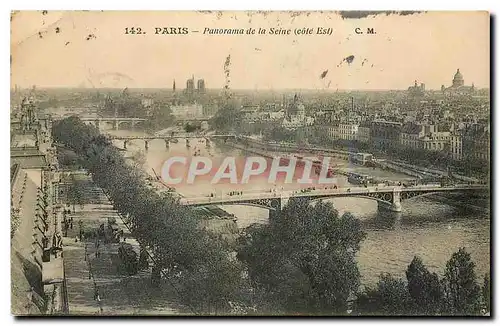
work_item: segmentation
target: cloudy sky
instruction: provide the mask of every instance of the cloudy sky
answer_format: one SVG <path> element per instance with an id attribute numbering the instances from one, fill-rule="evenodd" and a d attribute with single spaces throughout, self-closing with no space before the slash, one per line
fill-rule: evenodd
<path id="1" fill-rule="evenodd" d="M 467 86 L 474 83 L 476 87 L 489 87 L 489 15 L 485 12 L 432 12 L 408 15 L 386 14 L 373 15 L 360 19 L 343 19 L 341 15 L 333 12 L 311 14 L 226 12 L 221 13 L 171 12 L 38 12 L 14 12 L 11 21 L 11 82 L 22 87 L 117 87 L 170 88 L 174 78 L 178 88 L 184 88 L 187 77 L 204 78 L 208 88 L 221 88 L 224 83 L 223 65 L 227 54 L 231 55 L 231 87 L 237 89 L 405 89 L 416 80 L 425 83 L 428 89 L 438 89 L 442 84 L 449 85 L 458 67 L 462 73 Z M 292 28 L 292 35 L 203 35 L 204 28 L 250 28 Z M 155 27 L 185 27 L 201 32 L 185 35 L 154 35 Z M 316 29 L 321 27 L 334 29 L 332 35 L 293 35 L 293 29 L 303 27 Z M 125 27 L 141 27 L 146 35 L 125 35 Z M 374 28 L 376 35 L 367 35 L 366 28 Z M 366 33 L 361 36 L 354 33 L 357 27 Z M 354 59 L 350 64 L 342 59 L 352 55 Z M 327 70 L 326 77 L 320 77 Z"/>

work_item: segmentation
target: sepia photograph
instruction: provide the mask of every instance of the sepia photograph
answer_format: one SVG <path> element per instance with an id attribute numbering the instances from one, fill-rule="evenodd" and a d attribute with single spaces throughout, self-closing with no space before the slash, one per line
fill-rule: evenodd
<path id="1" fill-rule="evenodd" d="M 250 316 L 411 317 L 491 317 L 491 183 L 490 12 L 482 11 L 17 11 L 10 12 L 10 309 L 12 316 Z"/>

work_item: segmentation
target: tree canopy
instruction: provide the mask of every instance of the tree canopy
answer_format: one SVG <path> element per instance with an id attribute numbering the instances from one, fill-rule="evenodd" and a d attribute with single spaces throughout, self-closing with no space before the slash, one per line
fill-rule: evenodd
<path id="1" fill-rule="evenodd" d="M 358 290 L 360 276 L 355 259 L 355 255 L 364 236 L 359 221 L 349 214 L 339 215 L 330 203 L 319 202 L 315 205 L 301 199 L 291 199 L 280 214 L 270 220 L 268 225 L 253 225 L 247 229 L 245 237 L 240 238 L 238 256 L 247 266 L 250 278 L 257 289 L 267 293 L 267 305 L 286 313 L 344 314 L 347 310 L 349 297 Z"/>
<path id="2" fill-rule="evenodd" d="M 415 256 L 406 271 L 406 280 L 394 277 L 388 274 L 381 275 L 376 288 L 367 290 L 362 293 L 358 294 L 357 309 L 359 314 L 423 315 L 429 316 L 438 315 L 469 316 L 478 316 L 490 310 L 489 276 L 486 274 L 481 297 L 481 292 L 475 276 L 474 265 L 470 258 L 470 254 L 466 252 L 465 248 L 461 248 L 453 254 L 447 263 L 444 272 L 444 276 L 440 279 L 436 273 L 431 273 L 425 266 L 420 258 Z"/>

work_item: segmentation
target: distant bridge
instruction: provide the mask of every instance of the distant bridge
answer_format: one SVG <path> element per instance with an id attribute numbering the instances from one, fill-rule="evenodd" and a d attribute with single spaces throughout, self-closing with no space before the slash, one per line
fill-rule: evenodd
<path id="1" fill-rule="evenodd" d="M 172 135 L 156 136 L 116 136 L 112 135 L 108 137 L 112 139 L 123 140 L 137 140 L 135 139 L 144 140 L 150 140 L 161 139 L 165 140 L 177 138 L 182 138 L 186 139 L 195 138 L 233 138 L 237 136 L 229 134 L 215 134 L 211 135 L 207 134 L 180 133 L 176 133 Z"/>
<path id="2" fill-rule="evenodd" d="M 99 127 L 104 124 L 111 124 L 114 130 L 119 130 L 120 126 L 125 125 L 130 128 L 134 129 L 133 128 L 138 126 L 142 123 L 148 119 L 142 118 L 116 117 L 80 117 L 80 119 L 86 123 Z M 209 117 L 201 117 L 185 118 L 179 117 L 175 118 L 175 122 L 180 125 L 190 122 L 205 122 L 209 120 Z"/>
<path id="3" fill-rule="evenodd" d="M 293 197 L 300 198 L 305 198 L 309 200 L 315 200 L 342 197 L 356 197 L 372 199 L 377 201 L 380 208 L 399 213 L 402 209 L 401 202 L 407 200 L 431 194 L 440 193 L 466 193 L 482 191 L 488 191 L 490 186 L 479 184 L 477 185 L 458 185 L 452 186 L 424 185 L 409 187 L 393 187 L 389 186 L 377 187 L 358 187 L 331 189 L 324 189 L 312 190 L 307 192 L 285 191 L 280 193 L 276 192 L 243 193 L 240 195 L 221 195 L 213 197 L 185 197 L 180 200 L 181 204 L 189 206 L 224 205 L 242 205 L 262 207 L 269 210 L 270 215 L 280 211 L 284 204 L 288 199 Z"/>
<path id="4" fill-rule="evenodd" d="M 89 125 L 93 125 L 99 129 L 102 125 L 111 125 L 114 130 L 120 129 L 120 126 L 124 125 L 132 129 L 143 123 L 148 119 L 143 118 L 139 118 L 117 117 L 79 117 L 84 123 Z"/>
<path id="5" fill-rule="evenodd" d="M 158 136 L 119 136 L 109 135 L 108 137 L 113 140 L 123 140 L 123 148 L 127 150 L 127 145 L 134 140 L 143 140 L 146 151 L 149 147 L 149 142 L 155 140 L 163 140 L 167 148 L 169 147 L 170 143 L 173 139 L 185 139 L 189 143 L 189 139 L 198 138 L 204 138 L 208 142 L 210 138 L 217 138 L 226 140 L 237 136 L 230 134 L 210 134 L 188 133 L 175 133 L 170 135 Z"/>
<path id="6" fill-rule="evenodd" d="M 194 117 L 190 118 L 184 117 L 175 117 L 175 122 L 179 124 L 183 123 L 194 122 L 205 122 L 210 120 L 212 118 L 210 117 Z"/>

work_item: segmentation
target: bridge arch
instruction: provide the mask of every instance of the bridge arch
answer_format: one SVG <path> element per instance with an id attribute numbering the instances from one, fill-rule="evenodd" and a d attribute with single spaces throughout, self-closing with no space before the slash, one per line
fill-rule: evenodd
<path id="1" fill-rule="evenodd" d="M 217 204 L 213 204 L 199 205 L 202 206 L 214 205 L 221 206 L 247 206 L 260 208 L 265 209 L 269 211 L 276 211 L 276 208 L 274 207 L 267 206 L 262 204 L 247 202 L 228 202 L 230 203 Z"/>
<path id="2" fill-rule="evenodd" d="M 332 199 L 339 198 L 346 198 L 351 197 L 362 198 L 376 201 L 382 203 L 386 204 L 390 204 L 392 203 L 394 199 L 392 191 L 391 193 L 387 192 L 388 193 L 373 193 L 374 195 L 372 196 L 367 195 L 363 194 L 348 193 L 340 194 L 335 194 L 327 195 L 319 197 L 309 197 L 310 201 L 312 202 L 316 202 L 322 200 Z"/>
<path id="3" fill-rule="evenodd" d="M 110 130 L 114 129 L 114 122 L 112 121 L 106 120 L 102 120 L 100 123 L 100 128 L 104 130 Z"/>
<path id="4" fill-rule="evenodd" d="M 264 198 L 260 199 L 245 199 L 230 201 L 232 200 L 225 201 L 221 201 L 207 202 L 199 204 L 191 204 L 187 203 L 187 205 L 198 207 L 215 205 L 220 206 L 238 205 L 239 206 L 249 206 L 261 208 L 265 209 L 269 211 L 273 211 L 273 212 L 281 210 L 281 205 L 282 203 L 281 198 Z"/>
<path id="5" fill-rule="evenodd" d="M 132 123 L 134 127 L 134 128 L 139 129 L 144 129 L 145 123 L 145 121 L 141 120 L 137 120 Z"/>
<path id="6" fill-rule="evenodd" d="M 131 129 L 133 128 L 133 122 L 131 121 L 125 120 L 127 121 L 118 121 L 116 122 L 117 128 L 118 130 Z"/>
<path id="7" fill-rule="evenodd" d="M 438 190 L 425 192 L 413 191 L 401 192 L 401 201 L 406 201 L 427 196 L 446 193 L 449 194 L 465 194 L 473 190 L 469 189 L 456 189 L 458 190 L 442 192 Z"/>

